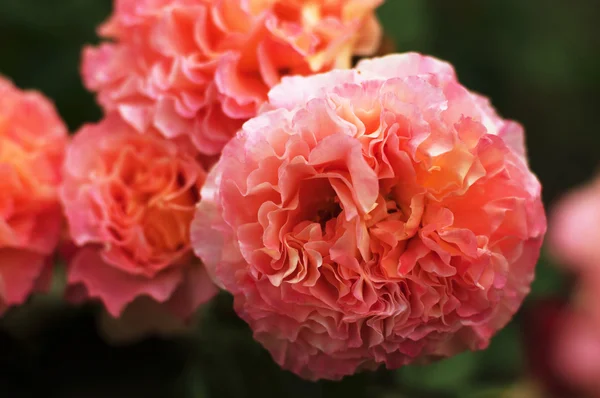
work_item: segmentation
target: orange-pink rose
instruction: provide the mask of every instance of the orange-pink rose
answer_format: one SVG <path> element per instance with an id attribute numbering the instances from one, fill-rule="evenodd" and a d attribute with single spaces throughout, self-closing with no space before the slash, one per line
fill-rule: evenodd
<path id="1" fill-rule="evenodd" d="M 50 101 L 37 92 L 19 90 L 10 82 L 0 76 L 0 312 L 10 306 L 23 303 L 40 282 L 47 281 L 46 268 L 58 242 L 61 230 L 62 216 L 58 194 L 58 186 L 61 180 L 61 170 L 67 138 L 67 130 Z"/>
<path id="2" fill-rule="evenodd" d="M 166 302 L 173 311 L 182 317 L 186 317 L 201 304 L 217 293 L 204 268 L 190 250 L 189 228 L 199 196 L 199 190 L 205 178 L 205 173 L 194 151 L 190 151 L 188 142 L 168 141 L 157 133 L 139 134 L 116 115 L 110 115 L 98 124 L 84 126 L 75 136 L 67 151 L 63 184 L 60 192 L 73 241 L 81 248 L 72 256 L 68 270 L 68 282 L 74 286 L 83 286 L 87 295 L 100 299 L 110 314 L 118 317 L 127 305 L 140 296 L 148 296 L 160 303 Z"/>
<path id="3" fill-rule="evenodd" d="M 390 368 L 487 347 L 492 335 L 509 321 L 529 291 L 546 226 L 540 184 L 528 168 L 521 125 L 501 119 L 485 99 L 460 86 L 449 63 L 411 53 L 360 62 L 356 70 L 336 71 L 310 77 L 288 77 L 271 90 L 265 112 L 247 122 L 239 134 L 225 147 L 222 157 L 207 178 L 192 226 L 192 246 L 219 285 L 234 294 L 237 313 L 253 327 L 255 338 L 265 346 L 280 365 L 307 379 L 338 379 L 362 369 L 372 369 L 384 364 Z"/>
<path id="4" fill-rule="evenodd" d="M 352 55 L 370 54 L 377 49 L 381 33 L 373 10 L 384 0 L 115 0 L 114 14 L 99 30 L 101 36 L 112 41 L 84 50 L 82 73 L 86 86 L 97 93 L 100 104 L 106 109 L 116 111 L 141 133 L 152 126 L 168 138 L 187 134 L 200 152 L 209 155 L 216 155 L 247 119 L 254 116 L 266 98 L 269 88 L 278 83 L 282 76 L 290 74 L 311 74 L 337 68 L 349 68 Z"/>

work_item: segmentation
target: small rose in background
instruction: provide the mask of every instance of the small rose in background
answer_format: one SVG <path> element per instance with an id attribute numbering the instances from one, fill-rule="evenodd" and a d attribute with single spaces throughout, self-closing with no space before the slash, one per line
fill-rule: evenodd
<path id="1" fill-rule="evenodd" d="M 572 269 L 576 270 L 597 272 L 600 268 L 600 176 L 593 181 L 571 192 L 554 207 L 551 222 L 551 227 L 549 235 L 550 243 L 549 248 L 557 259 Z"/>
<path id="2" fill-rule="evenodd" d="M 140 134 L 114 114 L 97 124 L 85 125 L 75 136 L 66 154 L 64 182 L 61 189 L 61 198 L 69 224 L 70 236 L 79 249 L 70 255 L 71 259 L 68 268 L 68 279 L 70 294 L 79 298 L 92 297 L 100 300 L 112 316 L 119 317 L 125 308 L 138 297 L 147 296 L 159 303 L 164 303 L 173 313 L 182 318 L 190 316 L 197 307 L 217 293 L 202 264 L 194 256 L 190 248 L 189 227 L 206 173 L 188 142 L 168 141 L 157 133 Z"/>
<path id="3" fill-rule="evenodd" d="M 546 227 L 540 184 L 528 168 L 521 125 L 500 118 L 486 99 L 460 86 L 451 65 L 433 58 L 411 53 L 360 62 L 356 70 L 336 71 L 310 77 L 288 77 L 271 90 L 263 113 L 247 122 L 239 134 L 228 143 L 219 162 L 209 173 L 192 227 L 193 247 L 219 285 L 234 294 L 236 311 L 253 329 L 255 338 L 263 344 L 281 366 L 307 379 L 335 379 L 384 364 L 389 368 L 451 356 L 467 349 L 486 349 L 492 336 L 510 320 L 529 291 Z"/>
<path id="4" fill-rule="evenodd" d="M 53 253 L 58 243 L 61 231 L 62 215 L 58 194 L 58 187 L 61 181 L 61 170 L 67 139 L 67 129 L 51 102 L 38 92 L 20 90 L 4 78 L 0 77 L 0 312 L 11 306 L 23 303 L 33 290 L 46 287 L 49 281 Z"/>
<path id="5" fill-rule="evenodd" d="M 577 281 L 570 305 L 556 333 L 553 363 L 555 368 L 565 380 L 596 397 L 600 397 L 600 309 L 598 305 L 600 301 L 600 177 L 575 190 L 569 194 L 555 206 L 550 223 L 550 248 L 557 259 L 576 276 Z"/>
<path id="6" fill-rule="evenodd" d="M 307 75 L 337 68 L 350 68 L 353 55 L 373 54 L 379 46 L 381 30 L 374 11 L 384 0 L 335 0 L 317 1 L 295 0 L 115 0 L 113 15 L 99 30 L 100 35 L 111 41 L 84 50 L 82 73 L 86 86 L 98 94 L 98 101 L 107 111 L 116 111 L 136 130 L 143 132 L 152 127 L 167 137 L 188 136 L 199 151 L 207 155 L 217 155 L 246 120 L 256 115 L 261 105 L 266 101 L 268 90 L 280 81 L 282 76 L 293 74 Z"/>

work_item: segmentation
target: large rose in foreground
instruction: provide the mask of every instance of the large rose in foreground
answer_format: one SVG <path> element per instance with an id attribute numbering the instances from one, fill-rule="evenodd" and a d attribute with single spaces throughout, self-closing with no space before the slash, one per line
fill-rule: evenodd
<path id="1" fill-rule="evenodd" d="M 337 68 L 349 68 L 352 56 L 372 53 L 377 49 L 381 33 L 373 10 L 384 0 L 329 0 L 323 1 L 281 0 L 115 0 L 115 10 L 108 22 L 101 27 L 100 35 L 112 41 L 84 51 L 82 74 L 87 87 L 98 94 L 99 103 L 107 109 L 118 111 L 124 119 L 141 132 L 152 126 L 168 138 L 188 134 L 199 151 L 208 155 L 216 155 L 247 119 L 256 115 L 258 108 L 266 99 L 269 88 L 278 83 L 281 77 L 290 74 L 311 74 Z"/>
<path id="2" fill-rule="evenodd" d="M 521 126 L 501 119 L 485 99 L 461 87 L 450 64 L 416 54 L 403 54 L 360 63 L 355 71 L 336 71 L 311 77 L 289 77 L 270 92 L 266 112 L 246 123 L 240 133 L 225 147 L 222 157 L 208 177 L 192 228 L 192 245 L 217 282 L 235 296 L 235 308 L 280 365 L 304 377 L 337 379 L 361 369 L 371 369 L 385 363 L 391 369 L 419 360 L 425 361 L 487 346 L 493 334 L 508 322 L 529 290 L 546 226 L 538 181 L 528 168 Z"/>
<path id="3" fill-rule="evenodd" d="M 187 317 L 200 304 L 212 297 L 216 291 L 202 266 L 190 250 L 189 229 L 205 173 L 194 153 L 185 142 L 167 141 L 157 133 L 139 134 L 114 114 L 98 124 L 84 126 L 75 136 L 67 152 L 61 197 L 69 224 L 72 239 L 81 249 L 71 256 L 68 272 L 69 284 L 83 286 L 87 295 L 100 299 L 112 316 L 119 316 L 127 305 L 139 296 L 148 296 L 160 303 L 166 302 L 172 310 L 182 317 Z"/>
<path id="4" fill-rule="evenodd" d="M 58 195 L 63 157 L 67 141 L 67 130 L 50 101 L 37 92 L 22 91 L 0 76 L 0 312 L 9 306 L 22 303 L 39 284 L 47 280 L 47 266 L 60 237 L 62 216 Z"/>

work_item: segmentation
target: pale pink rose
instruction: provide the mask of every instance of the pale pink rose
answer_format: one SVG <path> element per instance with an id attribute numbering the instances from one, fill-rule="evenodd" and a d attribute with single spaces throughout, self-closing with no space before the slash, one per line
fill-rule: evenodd
<path id="1" fill-rule="evenodd" d="M 384 0 L 115 0 L 113 16 L 98 30 L 101 36 L 112 41 L 86 48 L 83 55 L 82 75 L 86 86 L 98 94 L 98 100 L 105 109 L 118 111 L 124 119 L 141 133 L 152 126 L 167 137 L 188 135 L 198 150 L 207 155 L 216 155 L 247 119 L 256 115 L 258 109 L 266 99 L 269 88 L 278 83 L 282 76 L 293 74 L 307 75 L 332 69 L 350 67 L 352 55 L 370 54 L 377 50 L 382 32 L 373 10 Z"/>
<path id="2" fill-rule="evenodd" d="M 360 62 L 356 70 L 332 72 L 311 77 L 288 77 L 271 91 L 264 113 L 246 123 L 241 131 L 225 148 L 221 159 L 208 176 L 192 227 L 192 245 L 218 284 L 234 294 L 237 313 L 250 324 L 255 336 L 280 365 L 307 379 L 337 379 L 363 369 L 373 369 L 384 363 L 389 369 L 486 347 L 492 335 L 509 321 L 529 291 L 546 226 L 538 181 L 528 168 L 524 153 L 522 129 L 515 123 L 502 120 L 485 100 L 469 92 L 457 82 L 453 67 L 438 60 L 412 53 Z"/>
<path id="3" fill-rule="evenodd" d="M 600 324 L 584 311 L 573 311 L 566 316 L 562 325 L 560 325 L 556 340 L 556 347 L 551 347 L 554 368 L 558 371 L 558 375 L 582 392 L 587 392 L 589 397 L 600 398 Z M 595 304 L 597 307 L 598 297 L 595 297 Z"/>
<path id="4" fill-rule="evenodd" d="M 579 275 L 579 280 L 571 306 L 564 317 L 555 334 L 555 343 L 550 349 L 552 356 L 554 368 L 563 379 L 581 391 L 589 393 L 591 397 L 600 397 L 600 311 L 598 304 L 600 297 L 600 267 L 593 272 L 584 272 Z"/>
<path id="5" fill-rule="evenodd" d="M 600 309 L 598 305 L 600 296 L 600 176 L 593 181 L 571 192 L 554 207 L 550 225 L 550 248 L 555 256 L 566 269 L 574 272 L 577 277 L 577 282 L 568 314 L 558 329 L 554 353 L 554 364 L 560 375 L 574 385 L 591 393 L 595 397 L 600 397 Z"/>
<path id="6" fill-rule="evenodd" d="M 590 183 L 571 192 L 554 207 L 550 227 L 549 239 L 550 243 L 549 247 L 557 259 L 566 265 L 575 269 L 597 269 L 600 274 L 600 176 Z"/>
<path id="7" fill-rule="evenodd" d="M 67 129 L 51 102 L 38 92 L 20 90 L 7 80 L 0 76 L 0 312 L 13 305 L 21 304 L 40 283 L 48 281 L 48 267 L 51 263 L 51 257 L 59 240 L 62 221 L 62 213 L 58 196 L 58 186 L 61 180 L 61 170 L 67 139 Z"/>
<path id="8" fill-rule="evenodd" d="M 166 303 L 176 314 L 186 317 L 202 303 L 211 298 L 217 292 L 201 263 L 194 257 L 190 247 L 189 228 L 205 173 L 189 144 L 166 140 L 157 133 L 139 134 L 116 115 L 110 115 L 98 124 L 84 126 L 75 136 L 67 151 L 63 184 L 60 193 L 73 242 L 81 248 L 75 253 L 70 253 L 71 260 L 68 269 L 68 282 L 76 288 L 69 290 L 70 294 L 81 297 L 88 295 L 101 300 L 110 314 L 117 317 L 129 303 L 139 296 L 148 296 L 160 303 Z"/>

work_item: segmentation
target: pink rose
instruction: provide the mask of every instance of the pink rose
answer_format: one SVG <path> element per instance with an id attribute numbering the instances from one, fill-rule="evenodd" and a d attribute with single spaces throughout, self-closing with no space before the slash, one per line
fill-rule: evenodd
<path id="1" fill-rule="evenodd" d="M 560 201 L 554 208 L 550 225 L 550 247 L 555 257 L 561 261 L 566 268 L 574 271 L 578 278 L 572 305 L 567 315 L 558 329 L 553 359 L 555 367 L 563 378 L 573 384 L 591 393 L 593 397 L 600 397 L 600 332 L 600 309 L 598 305 L 600 298 L 600 216 L 600 176 L 592 182 L 575 190 Z"/>
<path id="2" fill-rule="evenodd" d="M 554 349 L 549 350 L 554 354 L 552 358 L 554 367 L 560 377 L 583 392 L 588 392 L 587 396 L 596 398 L 600 397 L 600 325 L 597 318 L 585 311 L 575 310 L 566 316 L 563 323 L 559 326 Z M 596 293 L 594 297 L 594 303 L 597 307 L 598 298 Z"/>
<path id="3" fill-rule="evenodd" d="M 138 131 L 143 132 L 152 126 L 167 137 L 188 135 L 199 151 L 208 155 L 216 155 L 247 119 L 256 115 L 258 109 L 266 99 L 269 88 L 278 83 L 283 75 L 294 74 L 306 75 L 338 68 L 349 68 L 352 55 L 371 54 L 377 49 L 381 34 L 374 10 L 384 0 L 327 0 L 323 1 L 287 0 L 116 0 L 113 16 L 98 30 L 101 36 L 112 41 L 84 50 L 82 73 L 86 87 L 97 93 L 100 104 L 108 110 L 115 110 Z"/>
<path id="4" fill-rule="evenodd" d="M 0 76 L 0 299 L 0 313 L 10 306 L 23 303 L 32 291 L 48 282 L 48 270 L 46 266 L 51 264 L 51 257 L 59 240 L 62 221 L 62 213 L 58 196 L 58 186 L 61 180 L 61 170 L 67 138 L 67 130 L 51 102 L 38 92 L 22 91 Z"/>
<path id="5" fill-rule="evenodd" d="M 493 334 L 509 321 L 529 291 L 546 226 L 538 181 L 528 168 L 523 143 L 523 130 L 518 124 L 500 119 L 486 99 L 471 93 L 457 82 L 453 67 L 438 60 L 412 53 L 360 62 L 356 70 L 332 72 L 311 77 L 290 77 L 271 90 L 265 112 L 245 124 L 242 130 L 225 148 L 221 159 L 208 176 L 192 227 L 192 246 L 219 285 L 234 294 L 236 311 L 254 329 L 254 334 L 280 365 L 307 379 L 338 379 L 362 369 L 374 369 L 382 363 L 393 369 L 409 363 L 453 355 L 464 350 L 486 348 Z"/>
<path id="6" fill-rule="evenodd" d="M 598 244 L 600 240 L 600 176 L 592 182 L 571 192 L 554 207 L 550 227 L 549 238 L 551 242 L 549 246 L 556 258 L 566 265 L 575 269 L 597 269 L 600 274 L 600 248 Z"/>
<path id="7" fill-rule="evenodd" d="M 199 196 L 199 190 L 205 178 L 205 173 L 194 152 L 184 143 L 167 140 L 155 133 L 140 135 L 116 115 L 111 115 L 98 124 L 84 126 L 76 135 L 67 151 L 64 181 L 60 192 L 73 242 L 81 248 L 71 256 L 68 272 L 68 282 L 76 287 L 70 291 L 98 298 L 103 302 L 109 313 L 116 317 L 120 315 L 126 305 L 139 296 L 149 296 L 159 303 L 165 302 L 178 314 L 185 317 L 215 294 L 216 290 L 207 276 L 204 268 L 194 257 L 190 247 L 189 228 Z M 86 288 L 84 292 L 76 288 L 80 285 Z"/>

